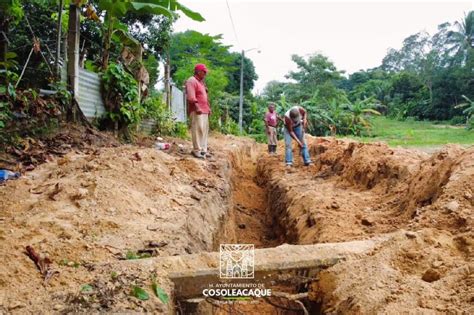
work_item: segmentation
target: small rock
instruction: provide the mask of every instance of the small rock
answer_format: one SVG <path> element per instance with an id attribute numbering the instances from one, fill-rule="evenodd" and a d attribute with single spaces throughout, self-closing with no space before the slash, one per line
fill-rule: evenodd
<path id="1" fill-rule="evenodd" d="M 472 199 L 473 196 L 472 193 L 468 192 L 467 190 L 464 194 L 464 198 L 468 199 L 468 200 Z"/>
<path id="2" fill-rule="evenodd" d="M 154 167 L 153 166 L 148 164 L 144 164 L 142 167 L 142 170 L 146 172 L 152 173 L 154 171 Z"/>
<path id="3" fill-rule="evenodd" d="M 459 208 L 460 205 L 459 204 L 457 201 L 453 200 L 446 204 L 445 203 L 444 209 L 448 211 L 449 213 L 452 212 L 456 212 Z"/>
<path id="4" fill-rule="evenodd" d="M 336 203 L 338 202 L 334 202 L 331 204 L 331 208 L 335 209 L 339 209 L 341 207 Z"/>
<path id="5" fill-rule="evenodd" d="M 405 234 L 407 238 L 413 239 L 416 238 L 416 233 L 411 231 L 407 231 Z"/>
<path id="6" fill-rule="evenodd" d="M 76 192 L 73 197 L 73 199 L 82 199 L 86 197 L 87 197 L 88 193 L 89 193 L 87 189 L 85 188 L 78 188 Z"/>
<path id="7" fill-rule="evenodd" d="M 194 194 L 193 195 L 192 193 L 191 198 L 195 200 L 199 201 L 202 199 L 200 197 Z"/>
<path id="8" fill-rule="evenodd" d="M 157 248 L 163 247 L 169 244 L 167 243 L 169 242 L 163 241 L 157 242 L 151 241 L 148 242 L 148 247 Z"/>
<path id="9" fill-rule="evenodd" d="M 416 259 L 418 255 L 417 254 L 415 251 L 411 250 L 407 252 L 406 252 L 405 256 L 410 259 Z"/>
<path id="10" fill-rule="evenodd" d="M 147 226 L 147 230 L 154 231 L 155 231 L 159 230 L 160 226 L 156 224 L 157 225 L 149 225 Z"/>
<path id="11" fill-rule="evenodd" d="M 241 229 L 245 229 L 246 227 L 246 225 L 242 223 L 237 226 Z"/>
<path id="12" fill-rule="evenodd" d="M 373 226 L 374 224 L 374 220 L 370 218 L 362 218 L 361 220 L 361 224 L 365 226 Z"/>
<path id="13" fill-rule="evenodd" d="M 432 267 L 434 268 L 438 268 L 443 265 L 443 262 L 438 260 L 439 261 L 435 261 L 432 263 Z"/>
<path id="14" fill-rule="evenodd" d="M 192 254 L 192 250 L 188 247 L 185 248 L 186 253 L 191 254 Z"/>
<path id="15" fill-rule="evenodd" d="M 439 280 L 441 276 L 439 272 L 434 269 L 430 268 L 426 270 L 422 277 L 422 281 L 423 280 L 430 283 L 435 281 Z"/>
<path id="16" fill-rule="evenodd" d="M 8 310 L 12 310 L 26 307 L 26 305 L 17 301 L 14 302 L 8 306 Z"/>
<path id="17" fill-rule="evenodd" d="M 63 307 L 63 305 L 59 304 L 57 304 L 53 306 L 53 309 L 56 310 L 61 310 Z"/>
<path id="18" fill-rule="evenodd" d="M 156 215 L 159 213 L 159 210 L 155 208 L 151 207 L 149 208 L 148 209 L 149 214 Z"/>

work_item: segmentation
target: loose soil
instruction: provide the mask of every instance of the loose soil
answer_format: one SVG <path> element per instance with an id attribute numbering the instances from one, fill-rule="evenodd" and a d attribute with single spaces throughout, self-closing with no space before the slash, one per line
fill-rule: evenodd
<path id="1" fill-rule="evenodd" d="M 474 211 L 474 148 L 447 146 L 432 154 L 411 150 L 389 148 L 383 144 L 366 144 L 329 138 L 309 138 L 308 143 L 315 164 L 309 167 L 296 163 L 295 167 L 288 169 L 283 165 L 281 144 L 277 157 L 266 155 L 264 148 L 248 139 L 217 135 L 211 140 L 212 160 L 202 161 L 189 157 L 190 142 L 170 139 L 174 144 L 169 152 L 143 147 L 151 144 L 143 140 L 142 146 L 123 145 L 115 147 L 92 146 L 55 156 L 18 179 L 0 187 L 0 247 L 4 263 L 0 271 L 0 311 L 4 313 L 133 312 L 169 312 L 174 303 L 165 304 L 153 295 L 150 286 L 155 281 L 167 292 L 172 293 L 172 285 L 166 277 L 166 266 L 153 264 L 153 259 L 139 259 L 144 263 L 137 264 L 129 258 L 138 258 L 140 251 L 153 256 L 185 255 L 215 250 L 221 242 L 253 243 L 257 248 L 278 246 L 283 243 L 306 244 L 349 241 L 390 233 L 388 240 L 364 257 L 345 261 L 323 271 L 307 288 L 312 302 L 321 305 L 323 313 L 474 313 L 473 215 Z M 230 309 L 216 308 L 214 314 L 238 313 L 249 314 L 302 314 L 302 311 L 287 311 L 262 302 L 257 305 L 237 305 Z M 33 262 L 23 253 L 27 244 L 51 259 L 53 269 L 59 271 L 46 284 Z M 149 292 L 150 298 L 143 302 L 129 293 L 135 285 Z M 283 287 L 273 289 L 295 293 L 296 288 Z"/>
<path id="2" fill-rule="evenodd" d="M 281 226 L 286 227 L 286 240 L 296 244 L 326 243 L 369 238 L 380 234 L 397 232 L 395 236 L 364 258 L 340 263 L 321 273 L 319 280 L 314 282 L 312 288 L 313 300 L 320 302 L 325 313 L 423 313 L 427 312 L 472 313 L 474 297 L 473 283 L 474 275 L 473 253 L 474 175 L 474 148 L 464 149 L 458 146 L 447 146 L 432 155 L 409 150 L 390 148 L 383 144 L 366 144 L 332 139 L 312 138 L 310 142 L 310 150 L 316 162 L 314 167 L 306 168 L 302 166 L 288 170 L 278 161 L 266 156 L 259 161 L 258 170 L 260 180 L 267 185 L 268 197 L 276 206 L 276 216 Z"/>

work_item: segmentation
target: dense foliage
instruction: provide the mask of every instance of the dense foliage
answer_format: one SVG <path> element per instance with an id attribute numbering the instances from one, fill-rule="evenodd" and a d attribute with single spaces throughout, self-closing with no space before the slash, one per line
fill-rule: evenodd
<path id="1" fill-rule="evenodd" d="M 350 74 L 346 79 L 328 58 L 319 54 L 313 55 L 306 59 L 300 56 L 293 56 L 292 60 L 296 63 L 298 70 L 286 75 L 290 82 L 271 81 L 266 87 L 263 94 L 265 100 L 280 103 L 301 104 L 309 109 L 311 121 L 310 132 L 317 135 L 328 134 L 335 129 L 341 134 L 355 134 L 370 133 L 370 115 L 384 114 L 399 119 L 411 117 L 422 120 L 452 120 L 459 123 L 467 122 L 468 128 L 472 119 L 472 104 L 470 100 L 474 98 L 474 51 L 472 42 L 474 37 L 474 12 L 470 11 L 461 22 L 439 24 L 437 33 L 430 35 L 424 31 L 405 38 L 401 50 L 390 49 L 379 67 Z"/>

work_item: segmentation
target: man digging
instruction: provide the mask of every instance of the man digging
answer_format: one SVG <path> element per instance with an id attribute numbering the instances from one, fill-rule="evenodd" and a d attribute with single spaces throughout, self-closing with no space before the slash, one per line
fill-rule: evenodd
<path id="1" fill-rule="evenodd" d="M 300 149 L 303 160 L 305 166 L 308 166 L 312 163 L 306 143 L 305 138 L 305 130 L 307 126 L 307 112 L 303 107 L 299 106 L 294 106 L 285 113 L 284 117 L 285 129 L 284 127 L 285 150 L 285 161 L 287 166 L 291 167 L 293 164 L 292 139 L 296 141 Z"/>
<path id="2" fill-rule="evenodd" d="M 193 145 L 193 149 L 192 153 L 194 157 L 201 159 L 211 156 L 208 152 L 209 116 L 211 112 L 207 92 L 207 88 L 204 82 L 204 78 L 206 77 L 208 70 L 204 64 L 196 64 L 194 70 L 194 75 L 187 80 L 185 84 L 187 99 L 187 108 L 188 114 L 191 119 L 191 133 Z"/>

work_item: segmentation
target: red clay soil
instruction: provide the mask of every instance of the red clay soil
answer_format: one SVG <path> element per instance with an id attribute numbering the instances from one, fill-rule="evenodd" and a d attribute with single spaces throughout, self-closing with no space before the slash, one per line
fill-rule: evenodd
<path id="1" fill-rule="evenodd" d="M 139 268 L 121 260 L 139 255 L 141 249 L 153 256 L 184 255 L 217 249 L 219 242 L 253 243 L 258 247 L 275 246 L 282 243 L 306 244 L 355 240 L 390 233 L 387 241 L 361 259 L 350 259 L 323 271 L 310 287 L 311 300 L 321 303 L 323 312 L 330 314 L 421 313 L 474 313 L 473 217 L 474 211 L 474 150 L 451 145 L 432 155 L 411 150 L 394 149 L 382 144 L 366 144 L 328 138 L 309 138 L 309 147 L 315 164 L 309 167 L 296 163 L 295 168 L 285 169 L 281 145 L 278 156 L 269 156 L 253 142 L 242 138 L 216 136 L 210 141 L 215 157 L 209 161 L 200 161 L 189 156 L 190 142 L 176 140 L 170 152 L 128 145 L 102 148 L 91 145 L 90 149 L 73 150 L 61 157 L 54 156 L 20 178 L 0 187 L 0 254 L 4 259 L 0 274 L 0 313 L 136 312 L 140 311 L 167 313 L 173 306 L 163 304 L 150 290 L 153 278 L 170 294 L 172 285 L 166 278 L 166 266 L 158 270 L 156 266 L 141 264 Z M 28 244 L 52 261 L 51 269 L 59 271 L 46 284 L 35 263 L 23 252 Z M 141 301 L 129 293 L 135 284 L 143 288 L 151 295 L 147 301 Z M 259 314 L 274 314 L 276 310 L 263 303 L 258 308 Z M 256 307 L 244 306 L 245 314 L 255 314 Z"/>
<path id="2" fill-rule="evenodd" d="M 393 149 L 383 144 L 363 144 L 350 141 L 327 138 L 311 138 L 309 147 L 316 165 L 306 168 L 302 164 L 288 170 L 284 167 L 282 162 L 266 156 L 259 161 L 258 170 L 261 182 L 268 185 L 268 198 L 273 205 L 273 212 L 281 231 L 286 231 L 286 240 L 296 244 L 304 244 L 362 239 L 389 232 L 395 233 L 393 238 L 362 260 L 343 262 L 323 272 L 320 277 L 320 281 L 313 284 L 313 299 L 323 304 L 323 311 L 327 313 L 348 313 L 357 314 L 427 312 L 473 313 L 474 293 L 473 235 L 474 203 L 474 148 L 466 149 L 456 146 L 448 146 L 431 156 L 413 150 Z M 403 229 L 411 231 L 406 234 Z"/>
<path id="3" fill-rule="evenodd" d="M 189 156 L 190 142 L 177 140 L 170 152 L 128 145 L 82 151 L 71 151 L 62 157 L 51 156 L 51 160 L 0 187 L 0 220 L 2 227 L 0 231 L 0 253 L 4 263 L 0 271 L 0 313 L 43 313 L 80 311 L 85 312 L 98 311 L 105 312 L 156 311 L 164 307 L 157 297 L 142 302 L 130 294 L 131 286 L 142 283 L 150 286 L 152 274 L 148 271 L 143 271 L 143 279 L 129 277 L 119 269 L 107 268 L 107 264 L 138 257 L 141 250 L 153 256 L 185 255 L 214 249 L 221 236 L 221 226 L 230 204 L 231 191 L 230 178 L 234 156 L 238 158 L 238 152 L 254 145 L 248 140 L 229 137 L 218 137 L 210 142 L 216 157 L 208 162 Z M 25 248 L 29 245 L 52 261 L 51 268 L 59 272 L 46 283 L 34 263 L 25 253 Z M 92 288 L 92 292 L 83 292 L 82 287 L 88 283 Z"/>

